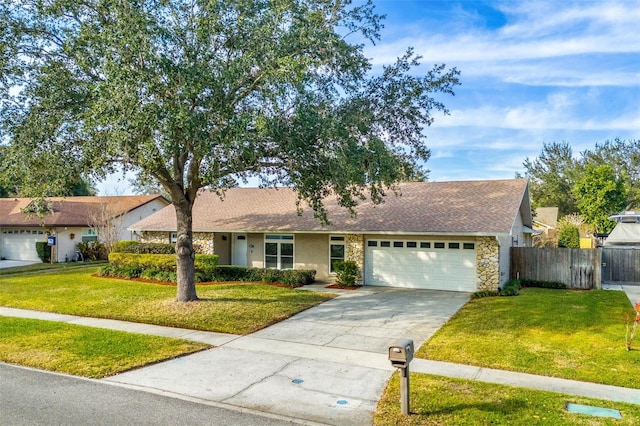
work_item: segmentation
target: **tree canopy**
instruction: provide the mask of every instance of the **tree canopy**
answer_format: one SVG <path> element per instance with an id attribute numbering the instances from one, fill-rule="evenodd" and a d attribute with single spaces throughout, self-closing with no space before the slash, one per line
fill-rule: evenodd
<path id="1" fill-rule="evenodd" d="M 559 215 L 563 216 L 577 211 L 576 201 L 572 194 L 572 187 L 574 183 L 578 162 L 574 159 L 571 146 L 566 142 L 544 143 L 540 156 L 532 160 L 526 158 L 524 162 L 525 176 L 529 181 L 529 187 L 534 207 L 558 207 Z"/>
<path id="2" fill-rule="evenodd" d="M 606 218 L 626 208 L 640 208 L 640 140 L 625 140 L 615 139 L 597 143 L 593 149 L 586 150 L 575 157 L 568 142 L 544 144 L 540 157 L 531 160 L 527 158 L 523 164 L 525 168 L 525 177 L 529 179 L 533 207 L 558 207 L 560 217 L 572 214 L 580 214 L 586 222 L 599 232 L 609 232 L 615 224 Z"/>
<path id="3" fill-rule="evenodd" d="M 615 223 L 607 218 L 613 214 L 620 212 L 626 206 L 628 190 L 623 176 L 617 176 L 613 168 L 607 164 L 597 165 L 589 162 L 585 167 L 580 179 L 575 184 L 573 190 L 578 200 L 578 206 L 581 216 L 590 224 L 594 226 L 596 232 L 607 233 L 614 229 Z"/>
<path id="4" fill-rule="evenodd" d="M 322 221 L 326 218 L 321 199 L 335 193 L 343 207 L 352 208 L 364 194 L 379 202 L 390 184 L 415 175 L 429 155 L 423 130 L 433 122 L 432 111 L 448 112 L 436 94 L 451 94 L 458 83 L 458 71 L 439 64 L 420 75 L 418 58 L 410 48 L 393 63 L 375 72 L 363 52 L 364 43 L 377 43 L 382 23 L 371 2 L 355 6 L 348 0 L 145 0 L 113 2 L 101 0 L 0 0 L 0 18 L 5 25 L 0 31 L 0 89 L 2 93 L 2 136 L 11 142 L 12 155 L 26 164 L 39 164 L 38 173 L 55 173 L 55 164 L 64 163 L 97 179 L 121 166 L 158 182 L 170 195 L 177 214 L 178 301 L 196 300 L 192 237 L 192 207 L 199 190 L 204 187 L 221 190 L 257 175 L 265 185 L 291 185 Z"/>

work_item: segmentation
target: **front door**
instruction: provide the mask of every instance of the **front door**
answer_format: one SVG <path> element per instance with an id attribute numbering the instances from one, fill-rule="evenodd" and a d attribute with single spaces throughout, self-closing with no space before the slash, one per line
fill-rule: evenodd
<path id="1" fill-rule="evenodd" d="M 247 234 L 233 234 L 232 263 L 233 265 L 242 266 L 247 266 Z"/>

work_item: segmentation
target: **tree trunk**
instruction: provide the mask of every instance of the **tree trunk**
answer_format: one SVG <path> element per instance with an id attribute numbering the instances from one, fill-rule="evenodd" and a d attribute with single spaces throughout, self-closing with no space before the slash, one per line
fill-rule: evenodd
<path id="1" fill-rule="evenodd" d="M 177 291 L 176 302 L 186 302 L 198 300 L 195 283 L 195 263 L 194 265 L 195 253 L 193 248 L 192 215 L 192 203 L 185 199 L 178 201 L 174 200 L 174 207 L 176 212 L 177 224 L 177 239 L 176 246 L 177 268 Z"/>

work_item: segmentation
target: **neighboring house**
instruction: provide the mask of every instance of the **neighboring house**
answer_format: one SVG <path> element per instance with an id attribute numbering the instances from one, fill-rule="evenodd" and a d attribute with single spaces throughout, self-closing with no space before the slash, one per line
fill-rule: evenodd
<path id="1" fill-rule="evenodd" d="M 558 215 L 559 210 L 558 207 L 540 207 L 535 209 L 535 214 L 533 218 L 533 229 L 547 234 L 555 233 L 556 229 L 557 229 Z"/>
<path id="2" fill-rule="evenodd" d="M 535 247 L 553 247 L 557 246 L 558 207 L 540 207 L 535 209 L 535 213 L 533 219 L 533 229 L 535 233 L 533 238 Z"/>
<path id="3" fill-rule="evenodd" d="M 608 248 L 640 248 L 640 211 L 625 211 L 609 217 L 610 220 L 615 220 L 617 223 L 615 227 L 608 235 L 604 241 L 604 246 Z"/>
<path id="4" fill-rule="evenodd" d="M 364 284 L 369 285 L 464 291 L 495 289 L 505 283 L 509 275 L 509 249 L 512 245 L 531 246 L 532 221 L 527 180 L 512 180 L 418 183 L 399 184 L 399 197 L 389 191 L 382 204 L 375 205 L 369 200 L 362 201 L 357 208 L 357 216 L 353 217 L 332 198 L 324 200 L 331 224 L 322 226 L 309 207 L 297 214 L 296 206 L 297 194 L 290 188 L 233 188 L 225 191 L 224 201 L 212 191 L 201 191 L 193 208 L 194 245 L 201 252 L 218 254 L 220 264 L 287 269 L 315 269 L 320 280 L 332 278 L 334 263 L 339 260 L 353 260 L 360 266 Z M 175 242 L 176 221 L 174 208 L 168 207 L 129 227 L 146 242 Z"/>
<path id="5" fill-rule="evenodd" d="M 27 198 L 0 198 L 0 259 L 39 261 L 36 250 L 36 241 L 47 241 L 49 236 L 56 236 L 56 244 L 52 254 L 54 262 L 63 262 L 74 258 L 77 243 L 83 241 L 93 241 L 101 238 L 95 231 L 95 221 L 107 218 L 113 219 L 113 224 L 120 228 L 117 239 L 135 239 L 134 235 L 127 228 L 132 224 L 166 207 L 169 203 L 164 197 L 157 195 L 145 195 L 141 196 L 96 196 L 62 197 L 46 198 L 50 211 L 42 217 L 26 213 L 34 201 Z"/>

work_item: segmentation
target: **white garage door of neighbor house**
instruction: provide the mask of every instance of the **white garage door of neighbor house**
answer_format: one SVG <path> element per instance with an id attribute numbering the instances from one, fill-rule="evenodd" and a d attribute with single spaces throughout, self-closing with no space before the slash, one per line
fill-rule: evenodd
<path id="1" fill-rule="evenodd" d="M 371 239 L 366 241 L 365 260 L 365 285 L 457 291 L 476 292 L 476 256 L 475 243 L 466 241 L 427 241 L 411 240 Z"/>
<path id="2" fill-rule="evenodd" d="M 46 241 L 44 231 L 38 230 L 18 230 L 6 229 L 2 231 L 2 257 L 11 260 L 27 260 L 40 261 L 36 249 L 36 242 L 41 241 Z"/>

